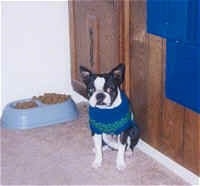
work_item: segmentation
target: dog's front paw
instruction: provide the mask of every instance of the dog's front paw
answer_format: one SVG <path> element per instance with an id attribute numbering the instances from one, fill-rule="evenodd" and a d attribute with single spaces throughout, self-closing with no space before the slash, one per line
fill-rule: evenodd
<path id="1" fill-rule="evenodd" d="M 101 167 L 102 161 L 97 159 L 95 159 L 92 164 L 92 167 L 96 169 L 100 167 Z"/>
<path id="2" fill-rule="evenodd" d="M 117 162 L 117 166 L 116 164 L 117 169 L 121 171 L 125 169 L 126 167 L 126 166 L 125 162 Z"/>

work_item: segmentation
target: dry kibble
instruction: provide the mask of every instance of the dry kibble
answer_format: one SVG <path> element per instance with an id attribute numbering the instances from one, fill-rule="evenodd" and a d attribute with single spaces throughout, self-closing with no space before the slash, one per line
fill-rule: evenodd
<path id="1" fill-rule="evenodd" d="M 16 103 L 15 108 L 18 109 L 26 109 L 35 107 L 39 106 L 33 101 L 23 101 L 25 102 L 20 102 Z"/>
<path id="2" fill-rule="evenodd" d="M 69 98 L 69 95 L 62 94 L 50 93 L 45 93 L 43 94 L 45 95 L 41 96 L 35 98 L 35 97 L 34 95 L 34 99 L 36 99 L 40 100 L 42 103 L 47 104 L 52 104 L 61 103 L 65 101 Z"/>
<path id="3" fill-rule="evenodd" d="M 28 101 L 20 102 L 16 103 L 15 108 L 18 109 L 26 109 L 33 108 L 38 106 L 35 102 L 34 100 L 38 100 L 45 104 L 53 104 L 65 102 L 70 97 L 71 96 L 63 94 L 49 93 L 45 93 L 45 94 L 41 96 L 41 95 L 37 97 L 35 96 L 32 97 L 32 101 Z"/>

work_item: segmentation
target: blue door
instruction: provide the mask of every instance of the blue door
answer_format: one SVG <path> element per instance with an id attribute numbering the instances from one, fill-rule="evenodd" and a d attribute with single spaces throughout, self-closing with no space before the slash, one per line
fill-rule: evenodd
<path id="1" fill-rule="evenodd" d="M 169 39 L 171 39 L 188 42 L 196 43 L 200 43 L 199 34 L 197 31 L 199 29 L 200 21 L 200 17 L 199 13 L 200 9 L 200 0 L 147 0 L 147 32 L 153 34 Z"/>
<path id="2" fill-rule="evenodd" d="M 167 35 L 166 30 L 167 32 L 166 26 L 167 28 L 167 1 L 155 0 L 147 0 L 147 32 L 153 34 L 163 37 L 166 37 Z"/>
<path id="3" fill-rule="evenodd" d="M 189 9 L 189 0 L 167 0 L 167 12 L 166 25 L 167 23 L 166 30 L 166 38 L 174 39 L 179 40 L 183 40 L 183 41 L 187 40 L 188 36 L 188 31 L 187 27 L 189 23 L 188 24 L 189 18 Z"/>
<path id="4" fill-rule="evenodd" d="M 192 45 L 174 41 L 168 40 L 167 43 L 167 47 L 166 70 L 166 80 L 165 84 L 166 96 L 174 101 L 183 105 L 199 113 L 200 113 L 200 46 L 196 45 Z"/>

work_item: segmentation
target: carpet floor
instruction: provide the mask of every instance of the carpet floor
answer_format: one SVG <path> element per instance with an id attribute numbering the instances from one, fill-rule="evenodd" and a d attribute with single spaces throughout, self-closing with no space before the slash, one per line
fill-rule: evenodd
<path id="1" fill-rule="evenodd" d="M 95 169 L 91 167 L 92 162 L 94 158 L 94 153 L 92 152 L 93 144 L 87 122 L 87 106 L 85 102 L 78 105 L 80 113 L 79 119 L 75 121 L 46 127 L 27 130 L 10 130 L 1 128 L 1 183 L 7 185 L 78 185 L 158 185 L 190 185 L 161 165 L 153 159 L 136 148 L 132 156 L 126 157 L 127 167 L 124 171 L 117 171 L 115 163 L 116 155 L 116 151 L 108 150 L 104 152 L 104 160 L 101 168 Z"/>

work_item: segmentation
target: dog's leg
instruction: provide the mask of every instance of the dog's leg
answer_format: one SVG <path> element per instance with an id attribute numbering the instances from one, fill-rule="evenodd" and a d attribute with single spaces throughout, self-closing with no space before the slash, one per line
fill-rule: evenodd
<path id="1" fill-rule="evenodd" d="M 125 159 L 124 160 L 125 156 L 125 147 L 126 145 L 121 143 L 120 139 L 120 135 L 118 138 L 118 151 L 117 155 L 116 164 L 118 170 L 122 170 L 126 168 Z"/>
<path id="2" fill-rule="evenodd" d="M 97 168 L 101 166 L 102 160 L 102 135 L 98 135 L 96 133 L 93 137 L 95 149 L 95 159 L 92 165 L 93 168 Z"/>

